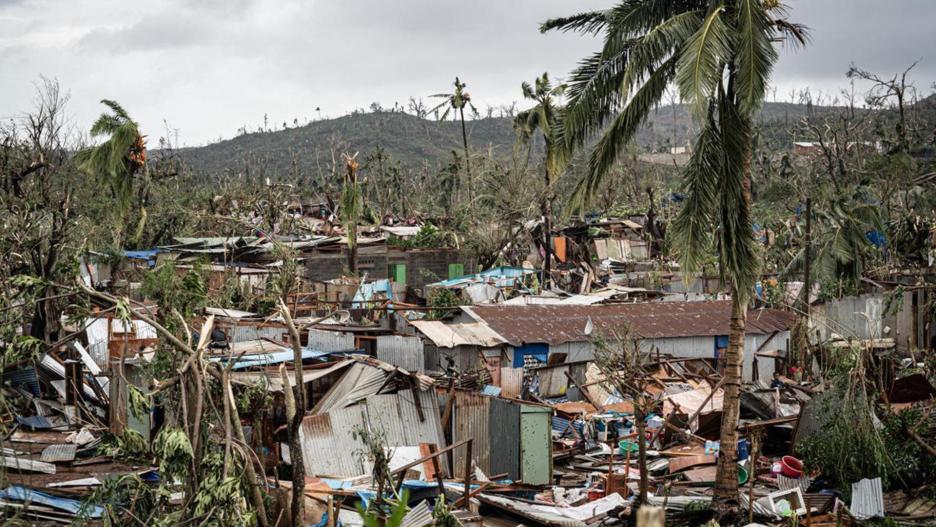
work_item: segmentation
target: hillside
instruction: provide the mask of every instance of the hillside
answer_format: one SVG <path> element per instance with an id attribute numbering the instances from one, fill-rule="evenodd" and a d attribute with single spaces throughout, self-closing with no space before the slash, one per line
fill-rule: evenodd
<path id="1" fill-rule="evenodd" d="M 438 122 L 403 113 L 382 111 L 373 113 L 358 113 L 334 119 L 316 121 L 300 127 L 264 133 L 250 133 L 202 147 L 182 149 L 181 154 L 195 172 L 208 174 L 228 171 L 245 172 L 249 163 L 251 174 L 284 175 L 297 168 L 304 174 L 313 174 L 320 170 L 326 170 L 331 161 L 333 151 L 339 154 L 346 151 L 368 153 L 380 146 L 393 158 L 412 168 L 421 169 L 426 163 L 431 171 L 451 162 L 452 149 L 461 151 L 461 136 L 460 123 L 453 121 Z M 691 118 L 685 105 L 662 106 L 651 114 L 637 136 L 637 143 L 642 150 L 656 151 L 667 150 L 671 145 L 684 146 L 691 136 Z M 491 117 L 467 122 L 473 150 L 487 150 L 490 146 L 495 156 L 508 157 L 516 141 L 510 117 Z M 766 103 L 758 120 L 763 129 L 763 136 L 778 146 L 788 143 L 788 132 L 807 111 L 807 106 L 787 103 Z M 824 108 L 814 111 L 829 111 Z"/>

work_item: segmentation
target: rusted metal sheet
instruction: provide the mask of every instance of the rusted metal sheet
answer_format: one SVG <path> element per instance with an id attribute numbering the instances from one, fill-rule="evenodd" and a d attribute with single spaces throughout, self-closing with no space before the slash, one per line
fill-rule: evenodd
<path id="1" fill-rule="evenodd" d="M 397 335 L 385 335 L 376 337 L 376 353 L 378 359 L 398 367 L 414 372 L 420 372 L 425 371 L 426 367 L 425 353 L 422 339 L 418 337 L 409 337 Z"/>
<path id="2" fill-rule="evenodd" d="M 523 389 L 524 368 L 514 368 L 507 366 L 502 366 L 500 372 L 500 386 L 502 389 L 501 395 L 504 397 L 511 397 L 515 398 L 521 396 Z"/>
<path id="3" fill-rule="evenodd" d="M 654 338 L 727 335 L 729 331 L 730 301 L 682 302 L 593 305 L 526 305 L 522 306 L 480 305 L 471 307 L 473 315 L 484 322 L 495 332 L 512 345 L 517 346 L 528 343 L 558 344 L 589 341 L 591 334 L 617 332 L 629 327 L 631 332 L 644 338 Z M 746 328 L 748 334 L 765 334 L 790 329 L 795 317 L 791 313 L 771 309 L 749 310 Z M 585 329 L 591 325 L 590 334 Z"/>
<path id="4" fill-rule="evenodd" d="M 47 447 L 43 450 L 40 459 L 43 462 L 50 463 L 72 461 L 75 459 L 77 450 L 77 445 L 69 443 L 65 444 L 54 444 Z"/>
<path id="5" fill-rule="evenodd" d="M 309 416 L 303 420 L 300 432 L 300 437 L 303 453 L 303 460 L 307 475 L 314 476 L 352 477 L 369 473 L 371 468 L 353 452 L 361 446 L 353 436 L 354 429 L 365 426 L 364 406 L 353 406 L 348 408 L 336 409 L 326 414 Z"/>
<path id="6" fill-rule="evenodd" d="M 490 419 L 490 405 L 494 399 L 476 392 L 456 391 L 453 413 L 453 429 L 452 434 L 453 444 L 464 439 L 473 438 L 472 455 L 478 467 L 487 474 L 492 474 L 490 461 L 492 452 Z M 460 448 L 453 451 L 454 474 L 463 474 L 465 469 L 465 449 Z"/>
<path id="7" fill-rule="evenodd" d="M 385 434 L 387 445 L 393 447 L 418 446 L 422 443 L 436 444 L 439 449 L 444 448 L 445 440 L 442 430 L 437 398 L 433 391 L 417 391 L 419 400 L 418 407 L 412 390 L 402 390 L 395 394 L 369 396 L 366 402 L 367 421 L 372 430 L 382 429 Z"/>

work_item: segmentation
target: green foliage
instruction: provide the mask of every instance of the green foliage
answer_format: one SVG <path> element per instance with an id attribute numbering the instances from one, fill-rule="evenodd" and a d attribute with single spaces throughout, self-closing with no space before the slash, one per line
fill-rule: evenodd
<path id="1" fill-rule="evenodd" d="M 441 495 L 436 498 L 433 510 L 433 527 L 457 527 L 461 524 L 453 514 L 446 504 L 445 495 Z"/>
<path id="2" fill-rule="evenodd" d="M 454 246 L 454 241 L 452 233 L 441 230 L 431 223 L 428 222 L 423 224 L 414 236 L 403 238 L 391 235 L 386 242 L 390 245 L 406 250 L 411 249 L 429 249 L 448 248 Z"/>
<path id="3" fill-rule="evenodd" d="M 153 443 L 153 451 L 159 463 L 160 476 L 168 482 L 172 482 L 183 479 L 188 475 L 194 455 L 191 443 L 184 431 L 176 427 L 167 426 L 160 431 Z"/>
<path id="4" fill-rule="evenodd" d="M 430 308 L 439 308 L 427 310 L 427 319 L 432 320 L 436 320 L 444 318 L 452 313 L 452 309 L 442 309 L 455 307 L 466 304 L 455 290 L 443 287 L 439 287 L 431 290 L 427 299 L 427 303 Z"/>
<path id="5" fill-rule="evenodd" d="M 408 490 L 404 490 L 401 495 L 400 499 L 391 502 L 390 515 L 384 518 L 384 512 L 377 510 L 374 504 L 376 500 L 371 500 L 367 509 L 361 504 L 357 504 L 358 512 L 362 519 L 365 527 L 399 527 L 408 511 L 407 503 L 409 494 Z"/>
<path id="6" fill-rule="evenodd" d="M 188 318 L 205 306 L 208 298 L 207 293 L 207 285 L 198 265 L 180 275 L 175 266 L 170 263 L 158 266 L 144 275 L 141 290 L 144 296 L 155 301 L 160 307 L 160 313 L 164 320 L 172 320 L 169 316 L 174 309 Z"/>
<path id="7" fill-rule="evenodd" d="M 92 138 L 107 136 L 107 140 L 99 145 L 80 151 L 76 156 L 76 161 L 79 168 L 94 178 L 98 183 L 109 186 L 113 194 L 124 207 L 128 207 L 131 196 L 134 174 L 144 167 L 146 158 L 144 141 L 137 124 L 117 102 L 105 99 L 101 101 L 111 112 L 102 114 L 92 126 L 90 132 Z"/>
<path id="8" fill-rule="evenodd" d="M 110 434 L 106 434 L 98 447 L 99 454 L 112 457 L 116 459 L 131 462 L 149 462 L 152 457 L 145 440 L 139 432 L 127 427 L 121 436 L 117 436 Z"/>

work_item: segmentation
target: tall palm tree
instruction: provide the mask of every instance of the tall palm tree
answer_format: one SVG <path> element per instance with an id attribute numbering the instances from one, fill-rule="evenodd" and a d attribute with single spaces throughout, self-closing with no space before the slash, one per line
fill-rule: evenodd
<path id="1" fill-rule="evenodd" d="M 132 194 L 133 177 L 145 167 L 147 156 L 145 136 L 141 135 L 138 125 L 128 114 L 122 106 L 115 101 L 106 99 L 101 101 L 111 111 L 101 115 L 91 127 L 90 134 L 92 138 L 107 136 L 107 140 L 95 146 L 80 151 L 76 156 L 78 167 L 102 184 L 109 186 L 113 194 L 124 208 L 128 207 Z"/>
<path id="2" fill-rule="evenodd" d="M 440 104 L 430 110 L 430 113 L 435 112 L 444 107 L 446 108 L 438 120 L 445 120 L 453 110 L 460 120 L 463 143 L 467 184 L 469 196 L 469 205 L 471 200 L 472 182 L 468 141 L 464 114 L 464 110 L 467 105 L 474 113 L 478 111 L 471 102 L 471 98 L 469 93 L 464 89 L 468 86 L 464 83 L 463 84 L 457 76 L 454 82 L 454 91 L 451 93 L 443 93 L 431 95 L 430 97 L 444 99 Z"/>
<path id="3" fill-rule="evenodd" d="M 566 152 L 565 143 L 558 136 L 556 126 L 561 117 L 562 109 L 558 102 L 566 88 L 564 84 L 552 85 L 546 72 L 531 84 L 524 82 L 521 86 L 524 98 L 535 102 L 535 106 L 518 114 L 514 119 L 514 127 L 520 139 L 525 142 L 531 141 L 537 132 L 541 132 L 545 146 L 544 171 L 544 192 L 541 204 L 541 211 L 544 221 L 543 244 L 544 248 L 543 281 L 544 288 L 548 287 L 551 275 L 551 260 L 552 202 L 554 198 L 553 185 L 564 169 L 566 161 Z"/>
<path id="4" fill-rule="evenodd" d="M 568 101 L 561 130 L 569 147 L 582 148 L 591 137 L 601 135 L 590 153 L 587 170 L 574 195 L 576 201 L 587 202 L 653 107 L 660 103 L 668 86 L 675 83 L 701 127 L 690 162 L 683 173 L 687 200 L 672 228 L 685 272 L 697 270 L 712 244 L 712 225 L 717 225 L 716 244 L 721 275 L 732 296 L 729 346 L 725 356 L 724 407 L 721 428 L 721 452 L 718 463 L 714 506 L 722 515 L 737 512 L 737 431 L 746 310 L 760 262 L 751 222 L 750 162 L 753 116 L 762 103 L 771 70 L 779 55 L 774 42 L 784 39 L 804 44 L 804 27 L 785 21 L 785 7 L 777 0 L 621 0 L 614 8 L 546 21 L 540 30 L 574 31 L 591 34 L 603 33 L 603 49 L 584 59 L 571 76 Z"/>
<path id="5" fill-rule="evenodd" d="M 357 227 L 364 208 L 364 203 L 362 187 L 357 174 L 358 164 L 356 160 L 357 154 L 352 155 L 344 154 L 346 165 L 346 171 L 344 184 L 341 196 L 341 207 L 340 211 L 346 227 L 348 250 L 348 263 L 349 271 L 353 274 L 357 274 Z"/>

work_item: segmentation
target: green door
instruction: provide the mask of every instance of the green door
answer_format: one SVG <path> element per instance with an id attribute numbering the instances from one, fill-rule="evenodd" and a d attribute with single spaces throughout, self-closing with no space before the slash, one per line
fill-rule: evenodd
<path id="1" fill-rule="evenodd" d="M 406 285 L 406 265 L 402 263 L 397 263 L 393 264 L 389 264 L 389 271 L 388 276 L 390 280 L 398 284 L 402 285 Z"/>
<path id="2" fill-rule="evenodd" d="M 552 445 L 550 432 L 552 409 L 543 407 L 530 405 L 523 405 L 521 411 L 521 453 L 520 457 L 521 479 L 525 484 L 534 485 L 545 485 L 551 483 L 551 470 L 552 462 L 551 449 Z"/>
<path id="3" fill-rule="evenodd" d="M 452 279 L 459 278 L 464 276 L 464 264 L 460 263 L 449 263 L 448 266 L 448 279 Z"/>

